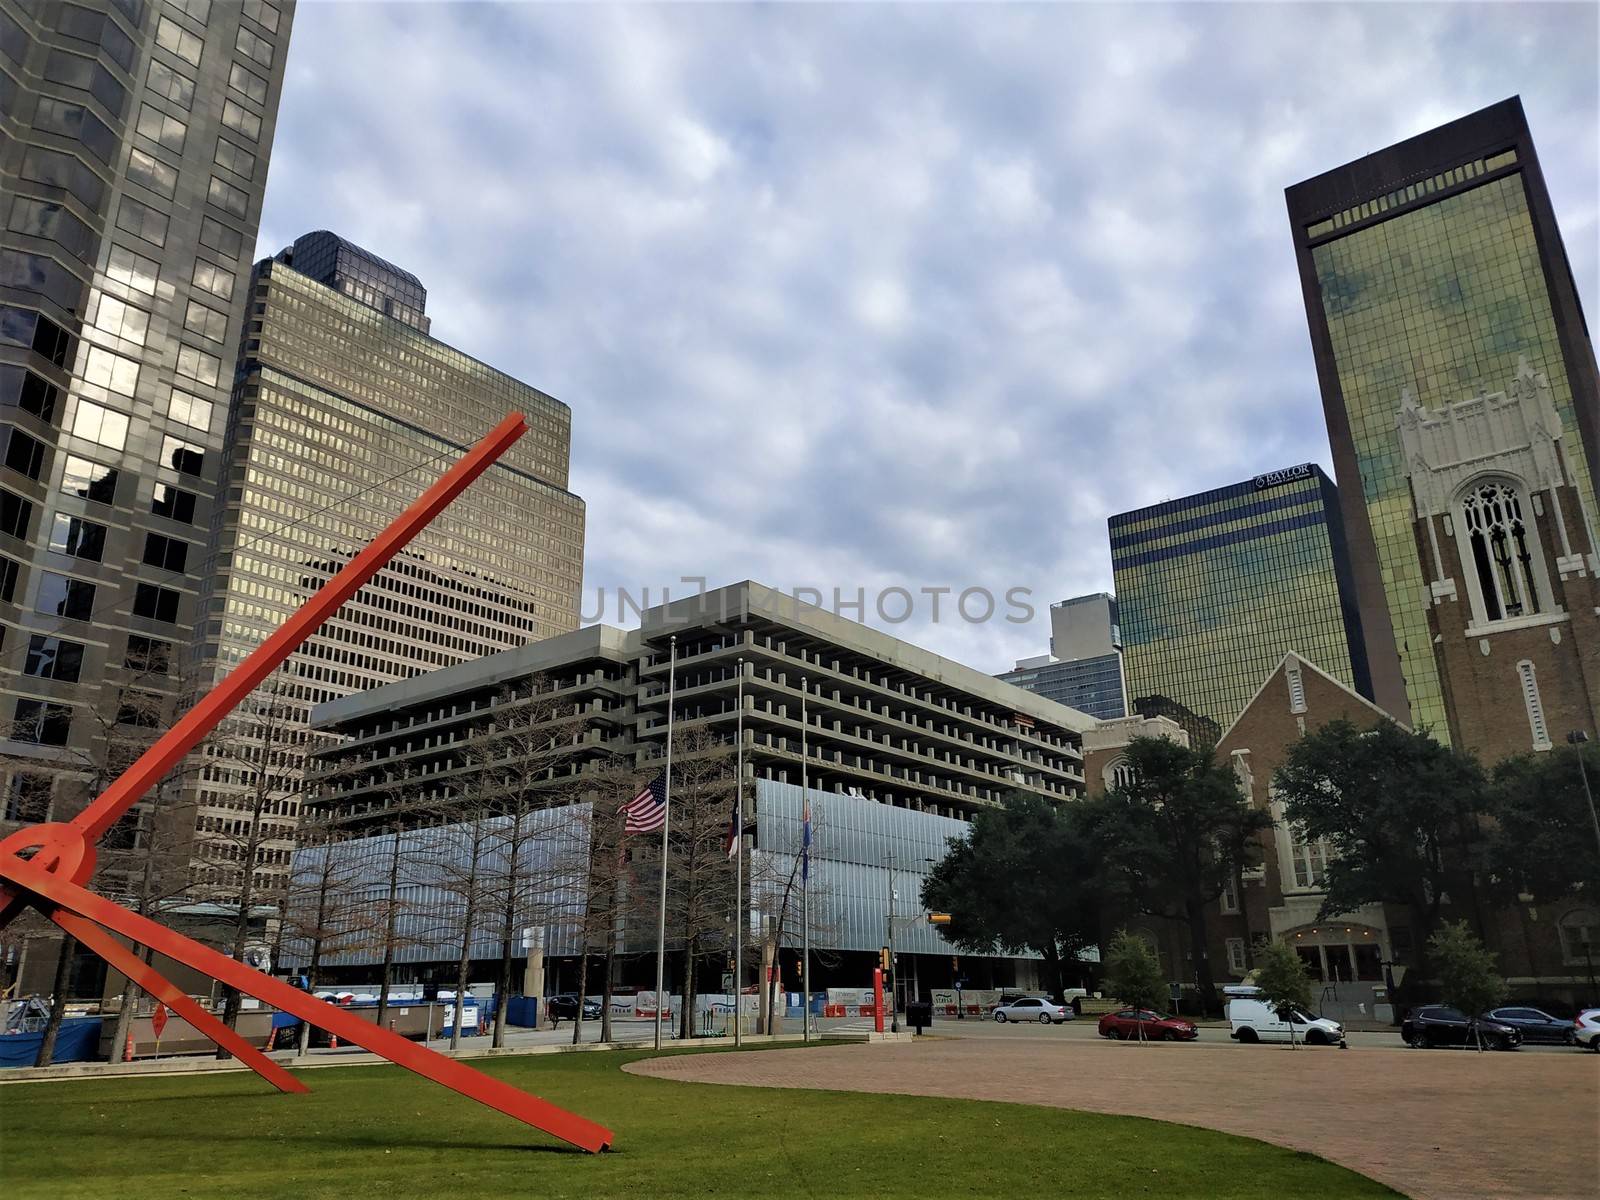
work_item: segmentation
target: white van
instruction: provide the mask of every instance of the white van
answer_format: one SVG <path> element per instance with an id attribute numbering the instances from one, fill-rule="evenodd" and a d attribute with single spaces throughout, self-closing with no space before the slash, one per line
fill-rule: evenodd
<path id="1" fill-rule="evenodd" d="M 1340 1024 L 1331 1020 L 1313 1016 L 1297 1008 L 1290 1009 L 1287 1021 L 1261 999 L 1259 989 L 1247 986 L 1224 987 L 1231 1037 L 1245 1044 L 1274 1041 L 1287 1042 L 1291 1040 L 1291 1025 L 1294 1041 L 1312 1045 L 1345 1045 L 1344 1031 Z"/>

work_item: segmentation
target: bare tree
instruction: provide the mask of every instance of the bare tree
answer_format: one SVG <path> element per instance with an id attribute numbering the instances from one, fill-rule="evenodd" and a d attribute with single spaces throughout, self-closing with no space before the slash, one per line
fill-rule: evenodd
<path id="1" fill-rule="evenodd" d="M 679 1037 L 691 1037 L 697 990 L 697 969 L 708 958 L 730 952 L 728 917 L 733 902 L 734 868 L 726 850 L 734 793 L 734 756 L 732 743 L 694 728 L 679 734 L 674 758 L 671 799 L 671 828 L 668 847 L 668 934 L 683 954 Z"/>
<path id="2" fill-rule="evenodd" d="M 360 948 L 371 941 L 371 907 L 364 902 L 365 872 L 355 844 L 333 840 L 324 826 L 301 825 L 302 848 L 296 856 L 280 927 L 279 944 L 306 960 L 305 974 L 308 990 L 316 992 L 326 960 Z M 303 1057 L 309 1046 L 311 1026 L 301 1021 L 297 1053 Z"/>
<path id="3" fill-rule="evenodd" d="M 130 652 L 125 679 L 114 704 L 81 705 L 71 717 L 91 722 L 89 735 L 69 744 L 67 738 L 69 713 L 47 702 L 34 702 L 2 730 L 5 741 L 35 747 L 35 752 L 4 754 L 11 771 L 3 818 L 17 823 L 67 819 L 91 803 L 153 743 L 164 726 L 172 704 L 171 695 L 154 689 L 167 683 L 169 661 L 164 651 L 158 661 Z M 93 887 L 137 911 L 151 916 L 188 884 L 188 876 L 176 847 L 187 846 L 187 835 L 178 806 L 172 803 L 174 777 L 168 776 L 157 796 L 141 802 L 123 816 L 100 840 Z M 60 937 L 50 1013 L 35 1065 L 49 1065 L 65 1011 L 78 942 L 68 934 Z M 127 1018 L 120 1014 L 113 1061 L 122 1058 Z M 138 990 L 130 981 L 124 993 L 123 1009 L 130 1012 Z"/>

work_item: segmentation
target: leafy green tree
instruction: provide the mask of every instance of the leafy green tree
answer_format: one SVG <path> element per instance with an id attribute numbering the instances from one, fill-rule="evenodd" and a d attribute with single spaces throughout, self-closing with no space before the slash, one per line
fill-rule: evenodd
<path id="1" fill-rule="evenodd" d="M 1105 957 L 1104 987 L 1114 999 L 1135 1009 L 1146 1009 L 1159 1012 L 1167 998 L 1168 988 L 1157 955 L 1144 938 L 1123 928 L 1114 935 Z M 1139 1025 L 1140 1041 L 1145 1040 L 1142 1020 Z"/>
<path id="2" fill-rule="evenodd" d="M 1521 894 L 1532 894 L 1535 903 L 1553 903 L 1578 890 L 1600 892 L 1600 857 L 1580 770 L 1579 751 L 1565 748 L 1549 753 L 1513 757 L 1499 763 L 1492 772 L 1490 794 L 1494 824 L 1488 836 L 1487 853 L 1488 872 L 1502 901 L 1509 902 Z M 1587 768 L 1594 779 L 1600 771 L 1600 751 L 1587 755 Z"/>
<path id="3" fill-rule="evenodd" d="M 1298 1008 L 1308 1010 L 1312 1002 L 1310 977 L 1300 956 L 1290 947 L 1281 943 L 1272 943 L 1259 949 L 1255 957 L 1254 982 L 1261 992 L 1261 999 L 1283 1019 L 1289 1020 L 1291 1049 L 1295 1046 L 1293 1021 L 1289 1019 L 1291 1009 Z"/>
<path id="4" fill-rule="evenodd" d="M 946 856 L 933 867 L 923 887 L 922 902 L 927 909 L 952 913 L 952 923 L 944 931 L 945 938 L 968 953 L 1035 951 L 1042 956 L 1057 1002 L 1064 1001 L 1065 964 L 1097 941 L 1099 896 L 1094 879 L 1094 849 L 1078 825 L 1076 808 L 1058 808 L 1039 795 L 1017 792 L 1005 796 L 1001 807 L 976 813 L 967 839 L 951 839 Z"/>
<path id="5" fill-rule="evenodd" d="M 1429 952 L 1432 971 L 1438 980 L 1443 1001 L 1473 1019 L 1499 1004 L 1506 994 L 1506 983 L 1499 971 L 1494 956 L 1462 921 L 1442 926 L 1429 940 Z M 1478 1049 L 1483 1050 L 1481 1031 L 1473 1026 Z"/>
<path id="6" fill-rule="evenodd" d="M 1330 847 L 1320 919 L 1329 919 L 1371 903 L 1392 903 L 1410 907 L 1418 946 L 1423 948 L 1439 924 L 1446 897 L 1476 906 L 1475 871 L 1483 866 L 1487 837 L 1484 817 L 1491 809 L 1487 777 L 1474 758 L 1387 720 L 1367 731 L 1345 721 L 1330 722 L 1296 742 L 1274 778 L 1275 793 L 1284 802 L 1284 816 L 1308 839 L 1324 839 Z M 1413 974 L 1422 978 L 1426 960 L 1415 965 Z"/>
<path id="7" fill-rule="evenodd" d="M 1079 805 L 1095 851 L 1102 882 L 1109 893 L 1145 913 L 1182 923 L 1187 928 L 1200 996 L 1208 1011 L 1216 1008 L 1215 984 L 1207 949 L 1206 908 L 1240 872 L 1260 860 L 1259 834 L 1271 826 L 1271 818 L 1245 801 L 1232 770 L 1217 763 L 1210 749 L 1194 750 L 1162 738 L 1134 738 L 1125 751 L 1133 782 Z"/>

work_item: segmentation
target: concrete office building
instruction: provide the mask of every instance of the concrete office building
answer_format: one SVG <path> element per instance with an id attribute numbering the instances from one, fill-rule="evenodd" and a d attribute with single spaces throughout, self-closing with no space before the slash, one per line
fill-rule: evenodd
<path id="1" fill-rule="evenodd" d="M 399 824 L 436 822 L 475 777 L 469 742 L 499 706 L 521 702 L 510 690 L 537 681 L 543 695 L 565 701 L 580 728 L 570 732 L 565 760 L 540 767 L 565 798 L 619 764 L 647 774 L 664 758 L 670 638 L 677 637 L 675 736 L 679 754 L 695 741 L 731 754 L 738 717 L 739 662 L 742 658 L 747 800 L 755 852 L 781 861 L 797 852 L 802 770 L 813 802 L 817 946 L 844 956 L 838 970 L 858 987 L 885 938 L 891 873 L 900 899 L 896 951 L 922 957 L 902 963 L 903 980 L 948 987 L 952 973 L 950 949 L 924 921 L 918 896 L 931 859 L 966 828 L 965 818 L 1021 788 L 1063 803 L 1082 794 L 1081 742 L 1094 719 L 776 591 L 746 582 L 646 610 L 634 631 L 595 626 L 322 704 L 312 714 L 315 729 L 341 739 L 322 754 L 322 781 L 310 801 L 318 819 L 348 838 L 379 836 Z M 1032 982 L 1027 963 L 999 957 L 983 968 L 998 982 Z M 654 928 L 628 940 L 631 949 L 653 948 Z"/>
<path id="2" fill-rule="evenodd" d="M 1122 632 L 1130 711 L 1175 717 L 1197 742 L 1212 742 L 1243 708 L 1266 674 L 1290 649 L 1309 655 L 1348 687 L 1369 691 L 1362 632 L 1347 568 L 1336 489 L 1317 465 L 1308 463 L 1270 472 L 1236 484 L 1110 517 L 1109 529 Z"/>
<path id="3" fill-rule="evenodd" d="M 1522 709 L 1519 660 L 1499 641 L 1490 673 L 1471 683 L 1464 663 L 1449 672 L 1436 652 L 1440 607 L 1483 596 L 1475 568 L 1461 570 L 1444 561 L 1459 529 L 1472 528 L 1472 495 L 1480 484 L 1502 485 L 1532 506 L 1534 491 L 1568 488 L 1565 518 L 1537 513 L 1542 536 L 1557 543 L 1547 556 L 1553 583 L 1584 574 L 1555 560 L 1590 553 L 1582 528 L 1597 513 L 1593 476 L 1600 417 L 1595 356 L 1521 102 L 1512 98 L 1287 188 L 1287 202 L 1350 550 L 1352 574 L 1371 661 L 1373 697 L 1384 709 L 1490 758 L 1498 751 L 1481 736 L 1494 722 L 1459 720 L 1463 709 Z M 1557 618 L 1567 605 L 1542 584 L 1535 585 L 1549 606 L 1539 610 L 1514 597 L 1496 616 L 1443 621 L 1465 626 Z M 1535 428 L 1558 440 L 1560 463 L 1533 460 L 1522 434 Z M 1585 703 L 1556 730 L 1594 729 L 1593 705 Z M 1404 431 L 1433 454 L 1418 479 Z M 1461 446 L 1421 430 L 1441 422 L 1461 430 Z M 1521 429 L 1507 421 L 1537 407 L 1549 411 Z M 1308 645 L 1299 648 L 1337 675 L 1337 667 Z M 1475 420 L 1467 409 L 1496 409 L 1494 420 Z M 1533 379 L 1543 380 L 1547 401 L 1532 400 Z M 1530 402 L 1505 399 L 1528 383 Z M 1444 535 L 1436 555 L 1429 529 Z M 1459 629 L 1443 634 L 1468 646 Z"/>
<path id="4" fill-rule="evenodd" d="M 1051 606 L 1051 654 L 1017 661 L 1013 670 L 999 674 L 997 678 L 1103 720 L 1122 717 L 1126 713 L 1121 651 L 1122 647 L 1115 597 L 1104 592 L 1061 601 Z"/>
<path id="5" fill-rule="evenodd" d="M 198 591 L 211 572 L 204 540 L 213 518 L 232 377 L 294 9 L 293 0 L 85 0 L 70 4 L 0 0 L 0 403 L 4 406 L 4 468 L 0 472 L 0 732 L 4 757 L 0 817 L 9 822 L 66 818 L 171 716 L 179 687 L 180 645 L 199 621 Z M 109 834 L 102 847 L 136 856 L 150 832 L 137 812 Z"/>
<path id="6" fill-rule="evenodd" d="M 318 741 L 307 728 L 312 705 L 571 630 L 577 625 L 584 518 L 583 502 L 567 490 L 571 417 L 566 405 L 428 336 L 425 288 L 410 274 L 323 230 L 257 266 L 250 281 L 249 308 L 229 422 L 225 474 L 230 489 L 214 524 L 216 568 L 204 592 L 197 654 L 205 677 L 220 676 L 250 652 L 469 446 L 513 409 L 526 415 L 530 431 L 262 684 L 227 734 L 206 745 L 193 791 L 199 810 L 193 882 L 201 896 L 274 898 L 285 890 L 303 790 L 303 756 Z"/>

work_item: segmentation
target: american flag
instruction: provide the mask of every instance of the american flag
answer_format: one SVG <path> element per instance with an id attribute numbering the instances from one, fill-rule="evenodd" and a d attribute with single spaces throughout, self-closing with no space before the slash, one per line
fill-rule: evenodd
<path id="1" fill-rule="evenodd" d="M 626 815 L 625 834 L 649 833 L 660 830 L 665 823 L 667 810 L 666 801 L 667 778 L 664 769 L 642 789 L 633 799 L 622 806 L 622 810 Z"/>

